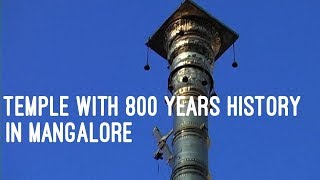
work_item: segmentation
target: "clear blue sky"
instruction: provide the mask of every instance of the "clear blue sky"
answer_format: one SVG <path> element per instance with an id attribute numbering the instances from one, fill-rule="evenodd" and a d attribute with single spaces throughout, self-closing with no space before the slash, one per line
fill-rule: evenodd
<path id="1" fill-rule="evenodd" d="M 320 127 L 318 102 L 320 98 L 319 78 L 319 61 L 320 3 L 315 0 L 306 1 L 276 0 L 255 1 L 251 0 L 213 0 L 199 0 L 195 1 L 241 35 L 236 45 L 237 57 L 239 64 L 239 69 L 232 69 L 232 50 L 227 51 L 216 64 L 214 71 L 217 92 L 222 98 L 231 95 L 302 95 L 298 117 L 279 118 L 273 117 L 228 118 L 222 113 L 218 118 L 210 118 L 210 135 L 212 140 L 210 152 L 210 170 L 214 179 L 219 180 L 245 179 L 250 180 L 320 180 Z M 128 95 L 156 95 L 160 99 L 166 93 L 168 71 L 166 61 L 154 53 L 150 55 L 151 72 L 143 71 L 146 55 L 145 41 L 179 5 L 180 1 L 165 0 L 117 1 L 95 0 L 2 0 L 2 68 L 1 73 L 2 93 L 6 95 L 67 95 L 71 97 L 78 95 L 118 95 L 122 101 Z M 151 134 L 153 127 L 158 124 L 163 131 L 169 130 L 172 124 L 172 118 L 166 116 L 165 104 L 160 102 L 158 115 L 154 118 L 144 117 L 126 117 L 121 109 L 120 117 L 82 118 L 74 116 L 67 118 L 25 118 L 3 117 L 4 108 L 2 100 L 1 136 L 2 174 L 3 180 L 67 180 L 136 179 L 169 179 L 170 171 L 163 162 L 159 162 L 160 171 L 158 175 L 158 163 L 151 158 L 155 149 L 155 143 Z M 43 144 L 4 144 L 4 122 L 9 121 L 23 121 L 25 128 L 28 121 L 94 121 L 99 122 L 104 121 L 133 121 L 133 143 L 129 144 L 110 143 L 88 144 L 81 143 Z"/>

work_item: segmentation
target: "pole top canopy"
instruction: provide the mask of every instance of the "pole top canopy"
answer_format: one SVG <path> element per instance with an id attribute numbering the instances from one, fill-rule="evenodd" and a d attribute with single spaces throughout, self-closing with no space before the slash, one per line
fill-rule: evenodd
<path id="1" fill-rule="evenodd" d="M 145 44 L 158 54 L 165 59 L 167 59 L 167 51 L 165 48 L 166 38 L 165 40 L 166 32 L 167 28 L 169 27 L 171 23 L 175 22 L 177 20 L 184 18 L 190 18 L 195 17 L 200 19 L 212 25 L 216 29 L 220 36 L 221 40 L 221 46 L 219 50 L 215 56 L 215 60 L 217 60 L 234 42 L 238 39 L 239 35 L 221 22 L 216 18 L 212 16 L 194 2 L 190 0 L 185 0 L 181 5 L 162 25 L 150 39 Z"/>

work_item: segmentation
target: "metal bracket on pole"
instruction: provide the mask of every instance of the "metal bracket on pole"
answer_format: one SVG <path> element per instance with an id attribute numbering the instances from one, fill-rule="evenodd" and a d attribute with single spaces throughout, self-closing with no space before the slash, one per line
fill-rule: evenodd
<path id="1" fill-rule="evenodd" d="M 171 168 L 173 165 L 173 160 L 172 162 L 173 157 L 168 145 L 166 144 L 167 140 L 171 135 L 173 133 L 173 129 L 167 134 L 163 136 L 162 136 L 160 131 L 156 126 L 153 130 L 153 134 L 157 141 L 158 150 L 154 153 L 154 158 L 157 160 L 161 159 L 162 160 L 163 158 L 167 160 L 167 162 L 170 166 Z"/>

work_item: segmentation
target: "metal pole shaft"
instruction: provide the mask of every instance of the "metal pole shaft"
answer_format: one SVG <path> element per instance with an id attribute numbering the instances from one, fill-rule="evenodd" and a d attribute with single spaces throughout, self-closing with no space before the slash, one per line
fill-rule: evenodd
<path id="1" fill-rule="evenodd" d="M 205 96 L 209 97 L 213 87 L 212 71 L 214 63 L 214 58 L 221 45 L 219 35 L 212 25 L 202 19 L 194 17 L 185 17 L 175 21 L 169 25 L 166 31 L 165 43 L 171 70 L 168 82 L 168 88 L 174 96 L 183 96 L 183 100 L 179 102 L 186 105 L 180 109 L 180 112 L 186 112 L 191 97 L 197 102 L 199 96 Z M 173 164 L 173 169 L 171 179 L 176 180 L 205 180 L 210 179 L 208 167 L 208 150 L 209 146 L 208 125 L 208 117 L 203 115 L 197 116 L 191 113 L 189 116 L 179 116 L 175 115 L 174 122 L 173 155 L 174 159 Z M 178 102 L 175 102 L 175 109 Z"/>

